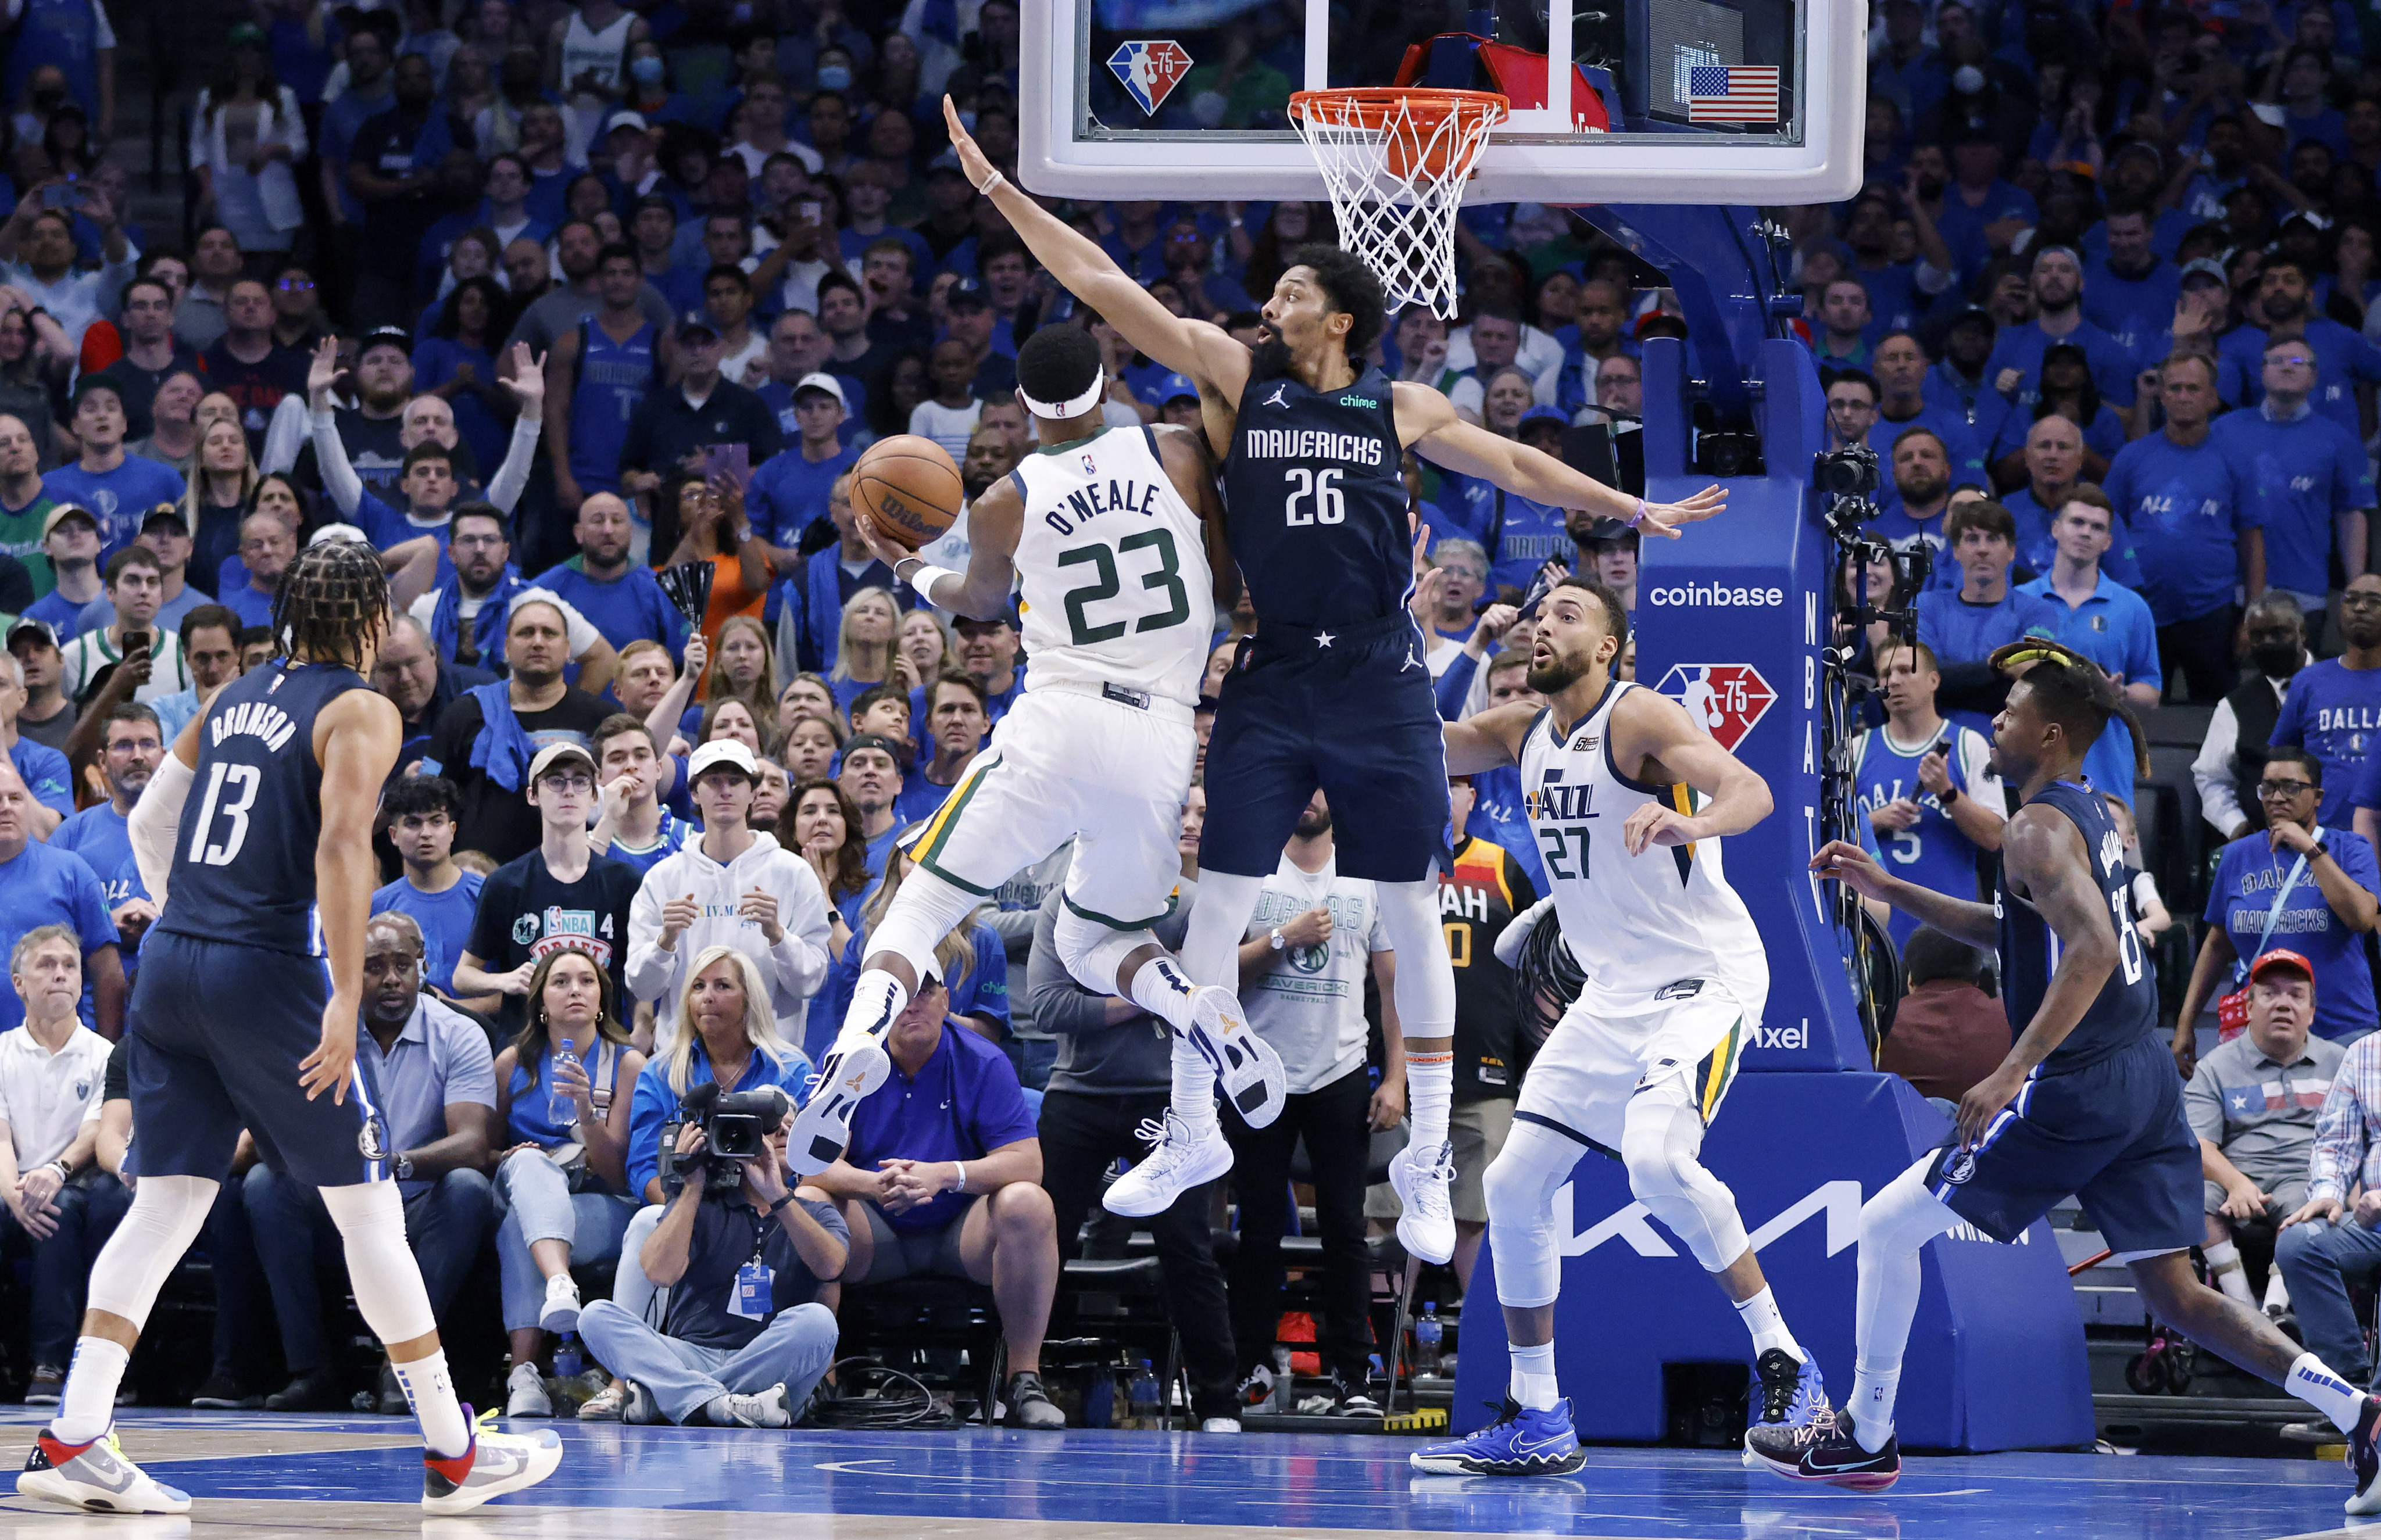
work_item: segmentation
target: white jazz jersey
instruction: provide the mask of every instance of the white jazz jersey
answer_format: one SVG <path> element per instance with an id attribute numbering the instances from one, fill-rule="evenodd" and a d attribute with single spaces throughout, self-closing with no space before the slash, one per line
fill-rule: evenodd
<path id="1" fill-rule="evenodd" d="M 1684 783 L 1655 787 L 1623 777 L 1610 758 L 1609 729 L 1613 709 L 1633 684 L 1614 680 L 1593 709 L 1558 738 L 1552 711 L 1542 711 L 1526 734 L 1519 763 L 1527 809 L 1553 891 L 1562 933 L 1588 977 L 1579 1003 L 1596 1016 L 1632 1015 L 1657 1010 L 1656 991 L 1686 978 L 1713 978 L 1727 985 L 1751 1023 L 1759 1021 L 1769 975 L 1759 934 L 1743 903 L 1725 880 L 1718 840 L 1677 846 L 1652 845 L 1636 857 L 1626 853 L 1622 827 L 1638 808 L 1654 801 L 1691 813 L 1693 793 Z"/>
<path id="2" fill-rule="evenodd" d="M 1028 693 L 1051 683 L 1120 687 L 1194 707 L 1214 630 L 1213 584 L 1203 524 L 1166 473 L 1152 429 L 1107 428 L 1089 438 L 1029 454 L 1013 475 L 1025 508 L 1013 562 L 1020 577 Z"/>

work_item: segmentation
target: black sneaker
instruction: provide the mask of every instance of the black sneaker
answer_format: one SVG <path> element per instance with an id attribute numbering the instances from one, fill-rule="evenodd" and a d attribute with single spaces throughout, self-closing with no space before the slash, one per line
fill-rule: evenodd
<path id="1" fill-rule="evenodd" d="M 2347 1462 L 2356 1478 L 2356 1489 L 2344 1505 L 2348 1515 L 2369 1515 L 2381 1511 L 2381 1448 L 2376 1448 L 2376 1436 L 2381 1436 L 2381 1398 L 2368 1393 L 2363 1399 L 2355 1428 L 2349 1437 Z"/>
<path id="2" fill-rule="evenodd" d="M 202 1384 L 189 1402 L 193 1408 L 225 1410 L 253 1410 L 264 1407 L 265 1397 L 252 1394 L 234 1377 L 217 1373 Z"/>
<path id="3" fill-rule="evenodd" d="M 1063 1412 L 1050 1400 L 1037 1372 L 1027 1369 L 1011 1376 L 1003 1392 L 1004 1420 L 1007 1426 L 1040 1430 L 1063 1429 L 1066 1425 Z"/>
<path id="4" fill-rule="evenodd" d="M 1897 1438 L 1889 1437 L 1883 1449 L 1872 1453 L 1857 1442 L 1851 1418 L 1839 1412 L 1830 1419 L 1804 1424 L 1755 1426 L 1748 1435 L 1748 1448 L 1772 1472 L 1789 1479 L 1834 1485 L 1863 1493 L 1884 1491 L 1898 1482 L 1900 1467 Z"/>
<path id="5" fill-rule="evenodd" d="M 1363 1386 L 1349 1388 L 1343 1385 L 1331 1411 L 1331 1415 L 1346 1418 L 1380 1419 L 1385 1416 L 1384 1409 Z"/>
<path id="6" fill-rule="evenodd" d="M 55 1405 L 61 1402 L 64 1379 L 64 1372 L 55 1366 L 37 1364 L 29 1378 L 23 1399 L 25 1405 Z"/>
<path id="7" fill-rule="evenodd" d="M 277 1412 L 305 1412 L 342 1410 L 345 1404 L 336 1381 L 331 1375 L 320 1370 L 299 1375 L 282 1390 L 267 1396 L 264 1402 L 266 1408 Z"/>
<path id="8" fill-rule="evenodd" d="M 380 1415 L 401 1416 L 409 1414 L 411 1408 L 404 1390 L 394 1372 L 392 1364 L 385 1361 L 380 1373 L 378 1388 L 377 1408 Z"/>

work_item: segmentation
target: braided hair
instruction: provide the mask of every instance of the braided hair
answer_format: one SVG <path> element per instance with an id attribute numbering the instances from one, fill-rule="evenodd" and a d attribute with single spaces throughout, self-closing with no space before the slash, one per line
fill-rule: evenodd
<path id="1" fill-rule="evenodd" d="M 2082 654 L 2058 642 L 2029 637 L 1999 648 L 1987 660 L 1996 672 L 2008 673 L 2012 666 L 2032 664 L 2022 676 L 2035 709 L 2046 719 L 2060 725 L 2071 741 L 2087 753 L 2111 720 L 2122 720 L 2131 739 L 2136 776 L 2146 780 L 2151 771 L 2144 731 L 2119 687 L 2104 670 Z"/>
<path id="2" fill-rule="evenodd" d="M 361 671 L 366 665 L 369 641 L 390 622 L 390 592 L 374 549 L 358 540 L 334 540 L 308 546 L 294 557 L 283 576 L 274 604 L 272 625 L 279 655 L 305 661 L 338 661 Z"/>

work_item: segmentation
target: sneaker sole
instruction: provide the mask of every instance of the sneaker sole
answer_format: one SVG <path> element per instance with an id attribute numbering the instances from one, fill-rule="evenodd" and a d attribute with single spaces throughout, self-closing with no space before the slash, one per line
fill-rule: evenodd
<path id="1" fill-rule="evenodd" d="M 160 1497 L 155 1502 L 143 1504 L 104 1487 L 88 1486 L 65 1477 L 55 1471 L 20 1472 L 15 1487 L 19 1495 L 82 1511 L 116 1514 L 188 1514 L 191 1506 L 186 1495 L 177 1500 Z M 163 1491 L 151 1482 L 153 1489 Z"/>
<path id="2" fill-rule="evenodd" d="M 787 1159 L 798 1178 L 816 1175 L 839 1158 L 849 1139 L 849 1122 L 860 1102 L 886 1082 L 892 1065 L 888 1055 L 882 1046 L 873 1041 L 851 1048 L 833 1059 L 830 1072 L 823 1072 L 810 1102 L 797 1116 L 788 1134 Z"/>
<path id="3" fill-rule="evenodd" d="M 1410 1456 L 1410 1468 L 1431 1474 L 1521 1477 L 1567 1475 L 1581 1469 L 1587 1461 L 1584 1449 L 1550 1460 L 1534 1460 L 1524 1462 L 1490 1462 L 1464 1457 L 1445 1456 L 1434 1457 L 1419 1453 Z"/>
<path id="4" fill-rule="evenodd" d="M 1219 1138 L 1208 1142 L 1206 1148 L 1212 1152 L 1171 1190 L 1157 1198 L 1153 1182 L 1133 1182 L 1131 1172 L 1111 1183 L 1102 1199 L 1103 1208 L 1120 1217 L 1144 1218 L 1166 1212 L 1187 1190 L 1222 1176 L 1234 1167 L 1230 1146 Z M 1118 1203 L 1119 1189 L 1123 1191 L 1124 1202 Z"/>
<path id="5" fill-rule="evenodd" d="M 557 1334 L 576 1331 L 581 1313 L 580 1304 L 573 1304 L 566 1307 L 542 1310 L 539 1325 L 543 1330 Z"/>
<path id="6" fill-rule="evenodd" d="M 470 1511 L 495 1498 L 542 1483 L 558 1468 L 564 1451 L 558 1442 L 549 1447 L 541 1442 L 531 1447 L 529 1463 L 516 1474 L 477 1486 L 465 1485 L 449 1496 L 435 1498 L 425 1497 L 422 1500 L 422 1510 L 433 1516 L 451 1516 Z"/>
<path id="7" fill-rule="evenodd" d="M 1851 1473 L 1838 1474 L 1817 1475 L 1804 1473 L 1799 1465 L 1783 1465 L 1754 1451 L 1749 1451 L 1775 1474 L 1803 1485 L 1827 1485 L 1860 1493 L 1881 1492 L 1893 1486 L 1899 1480 L 1900 1471 Z"/>
<path id="8" fill-rule="evenodd" d="M 1192 1039 L 1215 1070 L 1220 1090 L 1252 1129 L 1265 1127 L 1276 1120 L 1287 1104 L 1287 1072 L 1277 1052 L 1251 1028 L 1231 992 L 1215 986 L 1203 987 L 1193 1006 Z"/>
<path id="9" fill-rule="evenodd" d="M 1450 1211 L 1445 1235 L 1422 1236 L 1409 1193 L 1410 1168 L 1402 1154 L 1390 1159 L 1388 1172 L 1390 1183 L 1400 1203 L 1401 1212 L 1396 1227 L 1397 1239 L 1409 1254 L 1430 1265 L 1446 1265 L 1451 1261 L 1457 1237 Z M 1443 1239 L 1443 1248 L 1437 1243 Z"/>

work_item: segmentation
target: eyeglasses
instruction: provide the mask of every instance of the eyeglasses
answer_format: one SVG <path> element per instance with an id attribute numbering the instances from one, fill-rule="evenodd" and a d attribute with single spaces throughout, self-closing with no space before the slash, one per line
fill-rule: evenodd
<path id="1" fill-rule="evenodd" d="M 507 543 L 505 537 L 492 534 L 481 534 L 469 536 L 458 535 L 451 537 L 450 545 L 473 549 L 500 547 Z"/>
<path id="2" fill-rule="evenodd" d="M 544 787 L 566 794 L 585 794 L 592 791 L 595 782 L 585 774 L 548 774 L 541 783 Z"/>
<path id="3" fill-rule="evenodd" d="M 2302 355 L 2282 354 L 2268 357 L 2267 363 L 2271 365 L 2305 367 L 2312 368 L 2314 362 L 2312 358 Z"/>
<path id="4" fill-rule="evenodd" d="M 2317 789 L 2313 782 L 2300 780 L 2281 780 L 2265 779 L 2257 782 L 2256 791 L 2261 797 L 2292 797 Z"/>
<path id="5" fill-rule="evenodd" d="M 275 285 L 280 293 L 312 293 L 316 286 L 311 280 L 293 280 L 284 279 Z"/>
<path id="6" fill-rule="evenodd" d="M 2346 592 L 2340 600 L 2342 609 L 2362 609 L 2381 608 L 2381 593 L 2366 592 Z"/>

